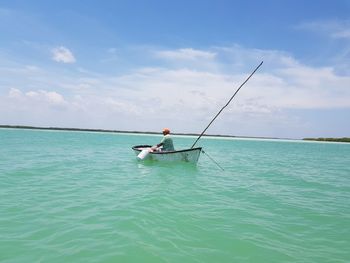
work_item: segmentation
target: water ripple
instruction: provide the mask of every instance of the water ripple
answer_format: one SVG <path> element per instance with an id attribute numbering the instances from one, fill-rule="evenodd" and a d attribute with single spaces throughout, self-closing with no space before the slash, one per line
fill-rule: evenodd
<path id="1" fill-rule="evenodd" d="M 203 155 L 197 166 L 154 162 L 137 162 L 129 146 L 144 143 L 152 144 L 155 137 L 110 134 L 76 133 L 1 130 L 0 155 L 0 262 L 233 262 L 348 262 L 349 255 L 350 183 L 350 160 L 345 156 L 350 156 L 349 145 L 229 140 L 203 140 L 203 145 L 208 153 L 220 162 L 226 171 L 220 170 Z M 180 138 L 177 145 L 189 145 L 190 138 Z"/>

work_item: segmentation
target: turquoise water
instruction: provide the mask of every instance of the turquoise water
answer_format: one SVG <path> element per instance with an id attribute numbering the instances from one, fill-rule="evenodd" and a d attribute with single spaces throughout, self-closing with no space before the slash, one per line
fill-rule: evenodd
<path id="1" fill-rule="evenodd" d="M 197 166 L 181 163 L 137 162 L 130 147 L 139 144 L 156 144 L 162 137 L 103 133 L 70 132 L 0 129 L 0 262 L 319 262 L 350 262 L 350 144 L 282 141 L 203 139 L 198 143 L 226 170 L 222 171 L 205 156 L 201 156 Z M 174 137 L 176 148 L 184 148 L 193 144 L 194 138 L 184 137 Z"/>

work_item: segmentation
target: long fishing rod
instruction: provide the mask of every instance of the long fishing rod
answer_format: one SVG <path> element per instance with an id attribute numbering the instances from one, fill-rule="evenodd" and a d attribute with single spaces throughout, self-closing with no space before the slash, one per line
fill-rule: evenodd
<path id="1" fill-rule="evenodd" d="M 195 146 L 197 142 L 202 136 L 209 127 L 219 115 L 229 104 L 238 92 L 254 74 L 260 67 L 263 63 L 263 61 L 262 61 L 249 76 L 239 87 L 233 95 L 225 105 L 221 109 L 211 121 L 208 125 L 199 136 L 191 147 L 191 149 Z"/>

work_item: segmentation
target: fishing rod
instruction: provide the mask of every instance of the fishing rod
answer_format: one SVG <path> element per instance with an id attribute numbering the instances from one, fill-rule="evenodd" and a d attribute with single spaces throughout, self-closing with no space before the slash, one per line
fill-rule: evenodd
<path id="1" fill-rule="evenodd" d="M 225 108 L 227 107 L 238 92 L 248 81 L 260 67 L 263 63 L 263 61 L 262 61 L 249 76 L 239 87 L 233 95 L 228 101 L 221 109 L 211 121 L 208 125 L 199 136 L 196 140 L 191 147 L 191 149 L 195 146 L 197 142 L 202 136 L 209 127 L 219 115 L 224 109 Z"/>

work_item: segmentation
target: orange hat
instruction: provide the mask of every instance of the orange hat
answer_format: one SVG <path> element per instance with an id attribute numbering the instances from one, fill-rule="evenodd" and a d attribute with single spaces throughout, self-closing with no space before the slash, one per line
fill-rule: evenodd
<path id="1" fill-rule="evenodd" d="M 170 133 L 170 129 L 168 128 L 164 128 L 163 131 L 164 134 L 169 134 Z"/>

